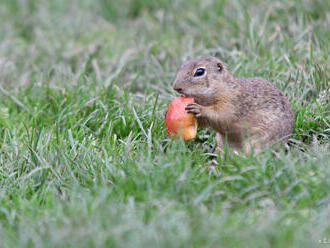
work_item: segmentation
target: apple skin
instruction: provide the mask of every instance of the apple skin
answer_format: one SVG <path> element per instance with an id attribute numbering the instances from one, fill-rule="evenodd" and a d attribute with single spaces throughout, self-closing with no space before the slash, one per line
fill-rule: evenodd
<path id="1" fill-rule="evenodd" d="M 169 137 L 176 136 L 183 138 L 185 140 L 189 140 L 195 138 L 197 131 L 197 120 L 192 114 L 188 114 L 185 109 L 188 104 L 194 103 L 194 100 L 195 99 L 181 96 L 175 98 L 170 102 L 165 119 L 165 124 Z"/>

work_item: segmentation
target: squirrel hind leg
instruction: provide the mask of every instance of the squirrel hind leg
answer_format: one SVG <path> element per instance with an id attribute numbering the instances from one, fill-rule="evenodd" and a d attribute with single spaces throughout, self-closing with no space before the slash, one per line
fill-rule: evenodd
<path id="1" fill-rule="evenodd" d="M 245 154 L 249 154 L 253 153 L 255 155 L 261 152 L 263 152 L 262 151 L 266 144 L 267 145 L 264 141 L 263 143 L 263 139 L 251 137 L 247 139 L 246 139 L 243 144 L 243 151 Z"/>
<path id="2" fill-rule="evenodd" d="M 224 142 L 223 138 L 221 134 L 217 132 L 216 135 L 217 149 L 217 153 L 218 151 L 221 155 L 224 151 L 223 149 L 224 143 Z"/>
<path id="3" fill-rule="evenodd" d="M 221 133 L 217 132 L 216 135 L 217 149 L 216 149 L 220 154 L 224 154 L 226 150 L 229 154 L 235 153 L 236 154 L 238 154 L 240 150 L 241 152 L 241 142 L 231 142 L 227 140 L 226 139 Z"/>

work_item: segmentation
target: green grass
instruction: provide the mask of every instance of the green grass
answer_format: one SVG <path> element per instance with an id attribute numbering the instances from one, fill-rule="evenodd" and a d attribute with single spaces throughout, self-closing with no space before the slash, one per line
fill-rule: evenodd
<path id="1" fill-rule="evenodd" d="M 0 9 L 0 46 L 0 247 L 259 247 L 328 247 L 318 241 L 330 241 L 330 77 L 329 49 L 330 39 L 330 2 L 321 0 L 272 1 L 232 0 L 189 1 L 171 0 L 154 1 L 148 0 L 101 1 L 85 0 L 0 0 Z M 174 93 L 171 87 L 177 68 L 186 58 L 213 55 L 223 59 L 237 76 L 261 76 L 269 79 L 286 93 L 295 111 L 295 128 L 288 152 L 281 148 L 277 157 L 269 150 L 255 156 L 238 155 L 219 157 L 215 150 L 214 132 L 200 129 L 194 141 L 185 142 L 168 138 L 164 129 L 163 112 Z"/>

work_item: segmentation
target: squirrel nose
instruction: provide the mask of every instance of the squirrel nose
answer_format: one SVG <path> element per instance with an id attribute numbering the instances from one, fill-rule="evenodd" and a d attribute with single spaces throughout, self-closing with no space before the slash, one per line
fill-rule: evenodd
<path id="1" fill-rule="evenodd" d="M 178 87 L 174 87 L 174 90 L 178 92 L 178 93 L 182 93 L 183 89 Z"/>

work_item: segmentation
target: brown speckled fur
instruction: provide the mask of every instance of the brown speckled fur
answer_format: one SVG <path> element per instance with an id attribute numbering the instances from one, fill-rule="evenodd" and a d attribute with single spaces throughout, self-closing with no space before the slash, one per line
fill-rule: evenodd
<path id="1" fill-rule="evenodd" d="M 247 153 L 251 153 L 252 149 L 255 153 L 260 152 L 265 145 L 273 144 L 279 141 L 286 142 L 292 133 L 294 120 L 293 112 L 287 99 L 280 90 L 271 83 L 265 79 L 257 77 L 253 78 L 240 78 L 233 76 L 219 59 L 212 57 L 205 57 L 191 60 L 183 64 L 179 70 L 173 86 L 175 90 L 184 95 L 194 98 L 196 103 L 188 105 L 186 109 L 188 113 L 193 113 L 198 120 L 199 126 L 206 127 L 210 127 L 217 132 L 217 139 L 218 147 L 220 151 L 226 139 L 229 146 L 236 150 L 242 150 Z M 204 68 L 205 72 L 203 76 L 194 77 L 194 73 L 199 68 Z"/>

